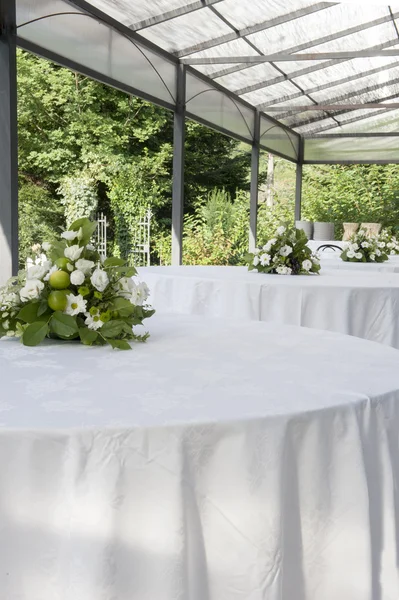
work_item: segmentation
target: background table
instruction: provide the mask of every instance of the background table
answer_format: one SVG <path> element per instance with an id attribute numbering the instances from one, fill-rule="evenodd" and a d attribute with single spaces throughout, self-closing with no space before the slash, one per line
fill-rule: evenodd
<path id="1" fill-rule="evenodd" d="M 0 341 L 1 406 L 0 451 L 0 587 L 3 600 L 177 600 L 352 600 L 397 599 L 399 594 L 396 559 L 399 476 L 399 352 L 391 348 L 330 333 L 258 323 L 235 324 L 192 317 L 156 317 L 148 323 L 152 338 L 128 352 L 51 342 L 35 349 L 25 348 L 14 340 Z"/>
<path id="2" fill-rule="evenodd" d="M 238 320 L 256 320 L 298 325 L 340 332 L 391 345 L 399 349 L 399 275 L 395 274 L 350 272 L 346 271 L 324 271 L 320 276 L 292 276 L 268 275 L 248 271 L 246 267 L 152 267 L 140 269 L 140 274 L 150 287 L 152 304 L 161 312 L 168 312 L 203 315 L 208 317 L 231 318 Z"/>
<path id="3" fill-rule="evenodd" d="M 330 256 L 326 257 L 321 252 L 321 268 L 324 270 L 330 270 L 351 271 L 349 272 L 360 271 L 366 273 L 399 273 L 399 261 L 394 258 L 382 263 L 368 263 L 346 262 L 339 258 Z"/>

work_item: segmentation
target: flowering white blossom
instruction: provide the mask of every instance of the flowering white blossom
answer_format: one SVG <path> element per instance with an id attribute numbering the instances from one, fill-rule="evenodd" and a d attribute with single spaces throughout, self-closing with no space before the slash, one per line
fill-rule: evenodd
<path id="1" fill-rule="evenodd" d="M 254 266 L 258 266 L 260 262 L 259 256 L 255 254 L 254 258 L 253 259 L 253 264 Z"/>
<path id="2" fill-rule="evenodd" d="M 377 256 L 381 256 L 382 252 L 381 254 L 381 251 L 377 248 L 375 252 L 375 253 Z"/>
<path id="3" fill-rule="evenodd" d="M 64 311 L 66 315 L 75 316 L 81 313 L 85 313 L 87 305 L 87 301 L 80 295 L 75 296 L 72 294 L 68 294 L 66 298 L 67 300 L 67 305 Z"/>
<path id="4" fill-rule="evenodd" d="M 355 242 L 351 244 L 351 249 L 355 251 L 359 249 L 359 247 L 358 243 Z"/>
<path id="5" fill-rule="evenodd" d="M 271 258 L 270 254 L 265 253 L 260 256 L 260 263 L 263 267 L 264 266 L 270 265 L 271 259 Z"/>
<path id="6" fill-rule="evenodd" d="M 260 250 L 261 249 L 257 248 L 253 251 L 254 255 L 258 255 L 260 254 Z"/>
<path id="7" fill-rule="evenodd" d="M 362 248 L 369 248 L 370 246 L 369 242 L 365 241 L 366 242 L 362 242 L 361 245 Z"/>
<path id="8" fill-rule="evenodd" d="M 374 262 L 376 258 L 375 254 L 370 254 L 370 258 L 372 262 L 373 261 Z"/>
<path id="9" fill-rule="evenodd" d="M 42 244 L 38 243 L 33 245 L 32 246 L 31 248 L 33 253 L 38 254 L 39 254 L 41 249 L 41 245 Z"/>
<path id="10" fill-rule="evenodd" d="M 97 330 L 102 327 L 104 323 L 103 322 L 97 314 L 93 316 L 89 313 L 85 313 L 86 317 L 85 321 L 85 325 L 90 329 L 95 330 Z"/>
<path id="11" fill-rule="evenodd" d="M 360 260 L 360 258 L 361 260 L 363 256 L 361 252 L 357 252 L 356 254 L 355 252 L 355 257 Z"/>
<path id="12" fill-rule="evenodd" d="M 385 248 L 386 245 L 385 242 L 378 242 L 378 244 L 377 244 L 379 248 Z"/>
<path id="13" fill-rule="evenodd" d="M 80 259 L 76 261 L 75 265 L 76 269 L 80 270 L 81 271 L 86 275 L 90 274 L 91 270 L 94 268 L 95 264 L 94 262 L 89 260 L 84 259 Z"/>
<path id="14" fill-rule="evenodd" d="M 276 271 L 278 274 L 285 275 L 289 275 L 292 273 L 292 269 L 283 265 L 280 265 L 276 267 Z"/>
<path id="15" fill-rule="evenodd" d="M 59 270 L 57 266 L 55 265 L 53 265 L 47 273 L 45 277 L 44 276 L 44 281 L 49 281 L 49 279 L 52 273 Z"/>
<path id="16" fill-rule="evenodd" d="M 123 277 L 118 282 L 115 287 L 115 288 L 118 293 L 118 295 L 129 298 L 131 295 L 135 284 L 131 278 Z"/>
<path id="17" fill-rule="evenodd" d="M 292 247 L 288 245 L 284 245 L 280 250 L 280 252 L 279 252 L 281 256 L 285 256 L 285 257 L 292 253 Z"/>
<path id="18" fill-rule="evenodd" d="M 355 258 L 355 252 L 350 248 L 347 252 L 347 257 L 350 258 Z"/>
<path id="19" fill-rule="evenodd" d="M 77 238 L 78 234 L 76 231 L 64 231 L 60 236 L 68 241 L 71 241 Z"/>
<path id="20" fill-rule="evenodd" d="M 21 300 L 24 302 L 35 299 L 39 297 L 41 292 L 44 288 L 43 282 L 37 279 L 31 279 L 26 281 L 25 286 L 19 291 Z"/>
<path id="21" fill-rule="evenodd" d="M 134 283 L 134 285 L 130 299 L 130 302 L 134 305 L 138 306 L 142 306 L 147 299 L 149 295 L 149 289 L 145 282 L 139 282 L 138 284 Z"/>
<path id="22" fill-rule="evenodd" d="M 95 251 L 95 246 L 91 244 L 87 244 L 86 249 L 87 247 L 87 250 L 91 251 Z"/>
<path id="23" fill-rule="evenodd" d="M 76 270 L 71 273 L 70 280 L 72 284 L 77 286 L 82 285 L 85 279 L 85 275 L 82 271 L 78 270 Z"/>
<path id="24" fill-rule="evenodd" d="M 313 265 L 312 261 L 308 259 L 307 259 L 302 262 L 302 268 L 306 271 L 310 271 Z"/>
<path id="25" fill-rule="evenodd" d="M 96 269 L 93 273 L 90 279 L 90 280 L 92 284 L 98 291 L 102 292 L 105 290 L 109 283 L 109 279 L 108 275 L 105 270 L 100 269 Z"/>
<path id="26" fill-rule="evenodd" d="M 49 242 L 44 242 L 42 245 L 42 249 L 46 252 L 50 251 L 52 246 L 51 245 Z"/>
<path id="27" fill-rule="evenodd" d="M 37 279 L 41 280 L 48 272 L 52 264 L 48 261 L 42 265 L 35 265 L 29 268 L 28 268 L 26 276 L 27 280 Z"/>
<path id="28" fill-rule="evenodd" d="M 75 245 L 65 248 L 64 252 L 64 256 L 73 262 L 80 258 L 84 248 L 77 245 Z"/>
<path id="29" fill-rule="evenodd" d="M 285 226 L 282 226 L 278 227 L 276 231 L 277 235 L 279 235 L 279 236 L 285 233 L 286 229 L 286 227 Z"/>

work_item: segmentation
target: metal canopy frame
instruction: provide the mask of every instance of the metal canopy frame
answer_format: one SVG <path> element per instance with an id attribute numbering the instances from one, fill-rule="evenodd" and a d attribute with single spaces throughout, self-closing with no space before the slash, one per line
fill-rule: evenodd
<path id="1" fill-rule="evenodd" d="M 260 148 L 297 163 L 295 216 L 300 218 L 302 165 L 310 163 L 399 163 L 399 152 L 391 148 L 386 157 L 379 141 L 382 137 L 394 139 L 398 131 L 380 132 L 374 122 L 376 112 L 396 118 L 399 113 L 399 77 L 394 75 L 399 63 L 391 58 L 399 56 L 399 12 L 393 12 L 389 5 L 376 9 L 354 9 L 336 2 L 309 2 L 293 0 L 290 10 L 282 8 L 280 0 L 270 0 L 271 16 L 265 19 L 265 6 L 258 0 L 247 6 L 234 6 L 232 0 L 155 0 L 150 4 L 145 0 L 137 0 L 133 5 L 127 0 L 55 0 L 52 16 L 39 11 L 47 3 L 28 0 L 0 0 L 0 60 L 3 76 L 0 85 L 0 175 L 8 184 L 0 192 L 0 224 L 5 233 L 0 240 L 0 251 L 9 257 L 6 269 L 16 271 L 17 251 L 17 186 L 15 50 L 17 46 L 106 84 L 174 111 L 173 198 L 173 263 L 181 264 L 184 185 L 184 124 L 187 117 L 252 146 L 250 209 L 250 247 L 256 243 L 257 204 Z M 307 147 L 319 143 L 346 144 L 352 139 L 377 148 L 368 160 L 349 158 L 344 146 L 334 159 L 307 160 Z M 261 48 L 269 48 L 268 38 L 280 40 L 286 27 L 292 46 L 280 41 L 267 55 Z M 308 40 L 309 18 L 325 23 L 317 29 L 319 36 Z M 77 52 L 65 42 L 75 38 L 77 43 L 92 44 L 87 52 Z M 365 130 L 334 134 L 334 129 L 364 123 Z M 133 56 L 126 72 L 127 51 L 126 41 Z M 184 35 L 182 28 L 193 25 L 192 34 Z M 87 29 L 75 23 L 90 18 Z M 96 38 L 95 27 L 100 27 L 105 35 Z M 194 41 L 191 45 L 179 43 L 180 33 L 185 41 Z M 108 52 L 108 59 L 101 63 L 101 52 Z M 18 10 L 28 17 L 18 22 Z M 374 132 L 366 129 L 368 122 L 378 129 Z M 361 95 L 373 94 L 363 104 Z M 356 82 L 368 78 L 356 91 Z M 312 61 L 311 65 L 300 67 L 303 61 Z M 59 46 L 57 36 L 66 38 Z M 348 111 L 353 117 L 341 119 Z M 386 80 L 379 79 L 384 71 L 387 75 Z M 57 25 L 64 17 L 66 26 Z M 208 25 L 201 31 L 201 22 Z M 351 99 L 353 103 L 338 104 Z M 212 66 L 223 64 L 219 70 Z"/>

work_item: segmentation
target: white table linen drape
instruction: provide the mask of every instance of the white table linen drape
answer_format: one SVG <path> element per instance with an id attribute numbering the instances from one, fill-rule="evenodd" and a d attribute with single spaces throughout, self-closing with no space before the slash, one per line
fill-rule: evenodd
<path id="1" fill-rule="evenodd" d="M 366 273 L 325 269 L 319 276 L 292 276 L 268 275 L 248 271 L 246 267 L 214 267 L 187 266 L 183 267 L 150 267 L 140 269 L 140 275 L 147 283 L 151 291 L 151 302 L 158 311 L 201 315 L 214 318 L 232 318 L 238 320 L 254 320 L 296 325 L 333 331 L 364 338 L 399 348 L 399 274 L 389 273 Z"/>
<path id="2" fill-rule="evenodd" d="M 25 348 L 14 340 L 0 341 L 0 369 L 2 388 L 0 407 L 0 587 L 2 600 L 397 600 L 399 594 L 397 558 L 399 506 L 399 352 L 391 348 L 332 333 L 261 323 L 229 323 L 186 316 L 155 316 L 147 325 L 153 337 L 126 353 L 51 341 L 35 349 Z"/>

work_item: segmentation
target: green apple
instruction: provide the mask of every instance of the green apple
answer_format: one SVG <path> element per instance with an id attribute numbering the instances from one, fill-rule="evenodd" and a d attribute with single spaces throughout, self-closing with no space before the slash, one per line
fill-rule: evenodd
<path id="1" fill-rule="evenodd" d="M 48 300 L 48 304 L 51 309 L 55 311 L 64 311 L 67 305 L 67 295 L 73 293 L 69 290 L 56 290 L 58 291 L 53 291 L 49 293 Z"/>
<path id="2" fill-rule="evenodd" d="M 55 271 L 50 275 L 49 282 L 50 286 L 55 289 L 62 290 L 67 288 L 70 284 L 70 278 L 69 274 L 64 271 Z"/>
<path id="3" fill-rule="evenodd" d="M 61 257 L 56 260 L 56 265 L 59 269 L 64 270 L 66 270 L 69 263 L 69 260 L 65 257 Z"/>

